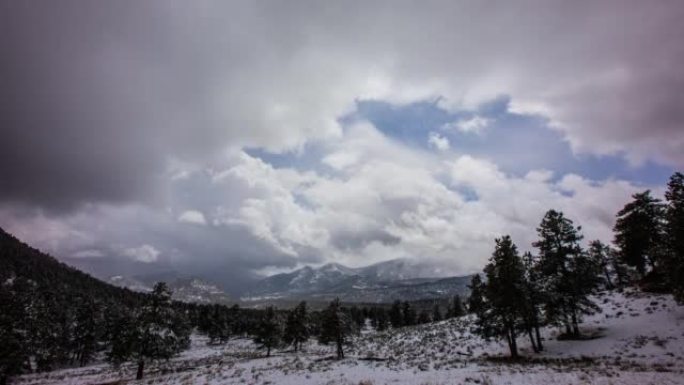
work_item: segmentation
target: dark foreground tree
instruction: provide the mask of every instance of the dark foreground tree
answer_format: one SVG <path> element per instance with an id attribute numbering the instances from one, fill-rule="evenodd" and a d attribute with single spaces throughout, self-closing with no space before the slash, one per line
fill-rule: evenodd
<path id="1" fill-rule="evenodd" d="M 664 255 L 664 236 L 665 208 L 661 201 L 651 196 L 650 190 L 632 195 L 633 200 L 627 204 L 618 212 L 616 223 L 614 227 L 615 237 L 614 243 L 619 249 L 620 256 L 625 264 L 634 267 L 642 278 L 646 276 L 648 266 L 653 272 Z"/>
<path id="2" fill-rule="evenodd" d="M 599 310 L 598 306 L 590 300 L 589 295 L 594 292 L 598 284 L 598 269 L 586 255 L 579 244 L 583 237 L 580 233 L 580 227 L 575 227 L 570 219 L 564 217 L 563 213 L 555 210 L 549 210 L 546 214 L 537 230 L 540 239 L 532 244 L 539 249 L 539 266 L 544 294 L 544 307 L 547 323 L 566 326 L 566 337 L 580 338 L 579 324 L 583 314 L 591 314 Z"/>
<path id="3" fill-rule="evenodd" d="M 309 323 L 306 302 L 302 301 L 300 304 L 289 312 L 287 318 L 283 338 L 285 343 L 294 345 L 293 346 L 296 353 L 301 348 L 302 344 L 307 341 L 310 336 L 308 322 Z"/>
<path id="4" fill-rule="evenodd" d="M 524 267 L 521 259 L 518 254 L 517 248 L 508 235 L 496 240 L 496 248 L 489 262 L 484 269 L 487 279 L 485 290 L 486 306 L 479 309 L 477 331 L 486 338 L 494 337 L 504 339 L 508 344 L 511 357 L 518 358 L 517 337 L 526 306 L 525 300 Z"/>
<path id="5" fill-rule="evenodd" d="M 541 337 L 540 328 L 542 324 L 542 306 L 545 301 L 545 293 L 542 285 L 543 283 L 539 263 L 539 259 L 529 252 L 526 252 L 522 258 L 524 268 L 525 292 L 525 305 L 523 320 L 524 318 L 524 325 L 530 339 L 533 350 L 537 353 L 543 351 L 543 345 Z"/>
<path id="6" fill-rule="evenodd" d="M 355 331 L 354 323 L 349 315 L 341 307 L 339 299 L 335 299 L 330 304 L 321 314 L 321 328 L 319 338 L 319 342 L 325 345 L 334 343 L 336 347 L 336 354 L 338 359 L 344 358 L 344 346 L 347 342 L 348 337 Z"/>
<path id="7" fill-rule="evenodd" d="M 400 300 L 396 300 L 392 305 L 388 313 L 389 321 L 393 328 L 398 328 L 404 326 L 404 318 L 402 310 L 402 304 Z"/>
<path id="8" fill-rule="evenodd" d="M 666 263 L 667 278 L 669 279 L 669 285 L 678 301 L 684 303 L 684 174 L 678 172 L 672 175 L 668 184 L 668 189 L 665 194 L 667 205 L 666 215 L 667 217 L 666 236 L 668 247 L 668 252 Z"/>
<path id="9" fill-rule="evenodd" d="M 116 363 L 134 359 L 138 364 L 136 379 L 143 379 L 145 364 L 150 360 L 161 359 L 169 359 L 181 351 L 187 348 L 189 344 L 189 337 L 191 329 L 185 319 L 184 315 L 176 312 L 171 305 L 171 293 L 164 282 L 159 282 L 154 287 L 153 291 L 144 306 L 134 314 L 123 314 L 118 322 L 119 331 L 113 335 L 112 345 L 109 354 L 109 359 Z"/>
<path id="10" fill-rule="evenodd" d="M 271 349 L 278 346 L 280 344 L 282 337 L 282 331 L 280 323 L 274 309 L 271 305 L 266 310 L 261 321 L 257 327 L 254 337 L 254 342 L 258 344 L 260 348 L 265 348 L 267 351 L 266 357 L 270 357 Z"/>
<path id="11" fill-rule="evenodd" d="M 613 265 L 611 260 L 611 256 L 613 253 L 610 246 L 603 243 L 599 240 L 594 240 L 589 243 L 589 249 L 587 250 L 588 256 L 597 267 L 599 270 L 603 280 L 603 285 L 606 289 L 610 290 L 614 288 L 614 281 L 617 281 L 614 278 Z"/>

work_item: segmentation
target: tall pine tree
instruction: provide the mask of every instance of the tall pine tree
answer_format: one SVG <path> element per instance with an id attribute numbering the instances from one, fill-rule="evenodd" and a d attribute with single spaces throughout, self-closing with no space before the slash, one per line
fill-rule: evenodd
<path id="1" fill-rule="evenodd" d="M 271 305 L 265 311 L 261 322 L 258 324 L 256 332 L 254 336 L 254 342 L 258 344 L 260 348 L 265 348 L 267 351 L 266 356 L 270 357 L 272 348 L 279 346 L 282 339 L 282 331 L 280 323 L 274 309 Z"/>
<path id="2" fill-rule="evenodd" d="M 665 208 L 661 201 L 651 196 L 649 190 L 632 195 L 633 200 L 627 204 L 618 212 L 616 223 L 614 227 L 615 237 L 614 243 L 618 247 L 621 258 L 628 265 L 634 267 L 642 278 L 646 275 L 648 266 L 653 272 L 664 255 L 664 240 Z"/>
<path id="3" fill-rule="evenodd" d="M 518 358 L 517 337 L 526 306 L 525 300 L 524 267 L 515 245 L 509 235 L 496 240 L 495 250 L 484 270 L 487 278 L 485 287 L 486 307 L 479 309 L 477 331 L 485 337 L 495 337 L 504 339 L 508 343 L 511 357 Z"/>
<path id="4" fill-rule="evenodd" d="M 143 379 L 145 365 L 149 360 L 162 359 L 169 359 L 189 346 L 189 337 L 191 330 L 183 314 L 179 314 L 172 308 L 171 293 L 167 286 L 164 282 L 160 282 L 155 285 L 146 304 L 133 316 L 124 317 L 119 321 L 126 329 L 114 337 L 109 357 L 115 362 L 120 362 L 134 359 L 138 365 L 136 379 Z"/>
<path id="5" fill-rule="evenodd" d="M 325 345 L 334 343 L 336 347 L 336 354 L 338 359 L 344 358 L 344 346 L 348 341 L 349 336 L 355 331 L 355 324 L 349 315 L 342 308 L 339 299 L 334 299 L 329 305 L 321 314 L 321 328 L 319 338 L 319 342 Z"/>
<path id="6" fill-rule="evenodd" d="M 293 345 L 295 352 L 301 349 L 302 344 L 308 340 L 310 333 L 308 324 L 309 320 L 306 303 L 307 302 L 301 301 L 298 306 L 293 309 L 288 313 L 284 333 L 284 342 Z"/>
<path id="7" fill-rule="evenodd" d="M 595 290 L 598 282 L 597 277 L 598 272 L 595 266 L 582 250 L 579 243 L 582 238 L 579 227 L 575 227 L 572 221 L 564 216 L 560 211 L 548 210 L 537 230 L 539 238 L 533 245 L 539 249 L 539 266 L 544 294 L 544 310 L 548 322 L 566 326 L 566 336 L 576 338 L 580 337 L 579 323 L 583 314 L 591 314 L 599 309 L 590 299 L 589 295 Z"/>

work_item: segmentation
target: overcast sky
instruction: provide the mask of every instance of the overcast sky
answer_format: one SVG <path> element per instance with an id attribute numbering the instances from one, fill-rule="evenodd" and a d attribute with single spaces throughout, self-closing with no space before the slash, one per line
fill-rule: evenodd
<path id="1" fill-rule="evenodd" d="M 650 188 L 658 195 L 671 172 L 684 168 L 684 4 L 680 1 L 192 1 L 119 1 L 3 1 L 0 6 L 0 225 L 29 243 L 102 276 L 172 270 L 207 276 L 236 289 L 256 275 L 331 261 L 357 266 L 400 257 L 433 266 L 436 274 L 465 274 L 481 269 L 492 250 L 494 238 L 509 233 L 521 249 L 529 249 L 543 212 L 556 207 L 582 227 L 586 238 L 610 241 L 614 215 L 634 192 Z"/>

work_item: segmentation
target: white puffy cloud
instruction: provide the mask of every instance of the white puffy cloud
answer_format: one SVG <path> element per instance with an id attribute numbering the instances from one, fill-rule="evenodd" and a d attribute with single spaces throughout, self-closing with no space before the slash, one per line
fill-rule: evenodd
<path id="1" fill-rule="evenodd" d="M 461 132 L 468 133 L 473 133 L 478 134 L 490 124 L 490 119 L 484 118 L 477 115 L 467 119 L 461 119 L 457 121 L 445 124 L 442 127 L 443 130 L 457 130 Z"/>
<path id="2" fill-rule="evenodd" d="M 231 176 L 230 184 L 244 184 L 250 191 L 237 210 L 223 213 L 225 221 L 247 227 L 256 236 L 295 257 L 317 254 L 327 259 L 359 266 L 380 260 L 403 257 L 416 261 L 425 261 L 442 268 L 443 273 L 464 273 L 479 270 L 490 254 L 495 237 L 510 233 L 523 250 L 530 249 L 536 235 L 534 230 L 546 211 L 553 208 L 561 210 L 583 228 L 587 238 L 599 238 L 609 243 L 615 213 L 639 188 L 627 182 L 614 180 L 595 182 L 570 173 L 555 181 L 549 170 L 533 170 L 522 177 L 504 174 L 493 162 L 466 155 L 439 157 L 402 145 L 383 135 L 365 122 L 348 131 L 354 135 L 346 136 L 329 150 L 330 155 L 344 153 L 360 136 L 364 138 L 364 146 L 356 146 L 355 162 L 346 162 L 333 174 L 302 172 L 287 168 L 277 168 L 243 153 L 238 163 L 222 174 Z M 329 157 L 323 157 L 323 162 L 329 163 Z"/>
<path id="3" fill-rule="evenodd" d="M 428 138 L 428 144 L 440 151 L 447 151 L 450 147 L 450 143 L 448 138 L 435 132 L 430 132 Z"/>
<path id="4" fill-rule="evenodd" d="M 179 223 L 180 222 L 193 224 L 200 225 L 206 225 L 207 222 L 203 213 L 196 210 L 187 210 L 182 213 L 178 218 Z"/>

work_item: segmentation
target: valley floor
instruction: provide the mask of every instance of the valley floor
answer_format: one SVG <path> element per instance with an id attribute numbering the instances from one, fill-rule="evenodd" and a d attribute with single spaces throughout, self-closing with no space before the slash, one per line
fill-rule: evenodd
<path id="1" fill-rule="evenodd" d="M 558 341 L 556 329 L 545 329 L 545 353 L 533 354 L 526 339 L 519 338 L 523 359 L 515 363 L 502 359 L 508 353 L 505 346 L 495 341 L 487 342 L 469 332 L 472 320 L 468 317 L 378 333 L 372 332 L 361 334 L 347 352 L 347 358 L 339 361 L 330 359 L 333 349 L 310 342 L 303 353 L 277 351 L 271 358 L 265 358 L 248 339 L 236 339 L 220 347 L 208 346 L 202 337 L 193 338 L 193 347 L 172 361 L 151 366 L 142 381 L 131 380 L 136 376 L 132 365 L 117 369 L 105 364 L 23 376 L 13 382 L 24 385 L 71 384 L 165 384 L 176 385 L 205 384 L 281 384 L 285 385 L 334 384 L 483 384 L 632 384 L 636 385 L 661 384 L 684 384 L 684 306 L 677 306 L 669 296 L 653 295 L 629 291 L 624 293 L 604 293 L 596 297 L 604 312 L 586 318 L 582 330 L 590 339 L 579 341 Z"/>

